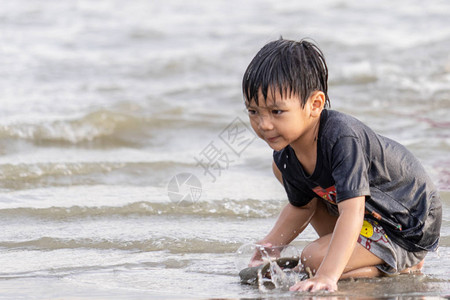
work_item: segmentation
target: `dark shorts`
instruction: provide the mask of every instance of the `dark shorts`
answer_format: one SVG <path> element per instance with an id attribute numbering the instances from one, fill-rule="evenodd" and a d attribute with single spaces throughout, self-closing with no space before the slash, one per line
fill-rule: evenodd
<path id="1" fill-rule="evenodd" d="M 376 256 L 383 260 L 384 263 L 376 266 L 380 271 L 387 275 L 394 275 L 421 262 L 425 257 L 428 251 L 414 252 L 410 252 L 398 245 L 389 238 L 380 224 L 374 220 L 365 218 L 358 242 L 360 244 Z M 329 213 L 332 215 L 338 215 L 337 207 L 325 202 Z"/>

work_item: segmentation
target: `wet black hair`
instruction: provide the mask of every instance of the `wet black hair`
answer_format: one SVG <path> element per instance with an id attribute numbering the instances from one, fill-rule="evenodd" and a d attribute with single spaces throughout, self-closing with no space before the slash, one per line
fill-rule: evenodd
<path id="1" fill-rule="evenodd" d="M 267 99 L 268 93 L 270 88 L 272 98 L 278 91 L 282 98 L 289 97 L 296 95 L 300 97 L 302 108 L 313 91 L 322 91 L 325 95 L 325 108 L 331 104 L 327 93 L 328 85 L 328 70 L 323 53 L 315 44 L 305 40 L 298 41 L 286 40 L 282 38 L 268 43 L 259 51 L 250 63 L 245 72 L 243 77 L 242 88 L 245 99 L 248 103 L 253 100 L 259 105 L 259 90 L 261 90 L 265 102 Z"/>

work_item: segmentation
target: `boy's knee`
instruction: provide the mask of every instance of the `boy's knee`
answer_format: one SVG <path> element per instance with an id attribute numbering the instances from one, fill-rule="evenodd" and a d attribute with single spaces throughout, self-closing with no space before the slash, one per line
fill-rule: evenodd
<path id="1" fill-rule="evenodd" d="M 304 270 L 308 272 L 307 269 L 309 269 L 312 274 L 316 274 L 315 273 L 319 267 L 323 260 L 324 256 L 324 254 L 319 244 L 315 241 L 307 245 L 303 250 L 301 254 L 301 263 L 303 267 Z"/>

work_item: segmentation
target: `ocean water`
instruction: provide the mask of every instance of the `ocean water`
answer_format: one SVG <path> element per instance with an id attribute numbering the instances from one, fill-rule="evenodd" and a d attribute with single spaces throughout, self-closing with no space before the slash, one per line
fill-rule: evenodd
<path id="1" fill-rule="evenodd" d="M 0 227 L 0 299 L 21 299 L 292 298 L 308 297 L 280 290 L 261 292 L 257 287 L 241 285 L 234 264 L 236 251 L 241 245 L 258 240 L 269 231 L 286 200 L 283 189 L 273 177 L 271 170 L 271 150 L 249 130 L 240 89 L 241 76 L 252 57 L 267 42 L 280 37 L 298 39 L 309 37 L 321 47 L 329 64 L 331 108 L 352 114 L 379 132 L 404 144 L 420 159 L 440 191 L 444 209 L 440 251 L 428 254 L 422 275 L 340 282 L 336 297 L 437 298 L 450 295 L 450 37 L 450 3 L 446 1 L 360 1 L 338 0 L 302 1 L 219 1 L 142 0 L 124 1 L 15 0 L 3 2 L 0 11 Z M 300 249 L 317 237 L 310 228 L 293 242 Z"/>

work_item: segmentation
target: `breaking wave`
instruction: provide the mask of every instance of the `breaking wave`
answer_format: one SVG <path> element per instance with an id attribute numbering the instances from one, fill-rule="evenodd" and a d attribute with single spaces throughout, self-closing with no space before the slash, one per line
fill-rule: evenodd
<path id="1" fill-rule="evenodd" d="M 251 199 L 245 200 L 239 200 L 226 199 L 207 202 L 198 202 L 188 206 L 178 205 L 169 201 L 164 203 L 155 203 L 143 201 L 130 203 L 123 206 L 96 206 L 92 207 L 84 206 L 33 208 L 28 207 L 18 208 L 9 208 L 0 210 L 0 217 L 26 217 L 43 218 L 53 220 L 72 218 L 109 217 L 139 215 L 137 216 L 166 215 L 206 216 L 221 217 L 244 218 L 251 218 L 272 217 L 279 213 L 280 209 L 284 202 L 279 200 L 255 200 Z"/>
<path id="2" fill-rule="evenodd" d="M 211 115 L 203 115 L 203 118 L 190 118 L 183 114 L 183 108 L 165 110 L 156 116 L 135 113 L 131 113 L 102 109 L 88 113 L 79 117 L 50 120 L 46 119 L 42 120 L 32 121 L 8 122 L 0 125 L 0 139 L 14 139 L 30 141 L 37 143 L 58 143 L 77 144 L 96 141 L 98 140 L 120 145 L 126 142 L 140 140 L 137 138 L 132 140 L 132 137 L 139 137 L 151 135 L 153 130 L 160 129 L 167 129 L 175 126 L 185 128 L 211 126 L 210 119 L 215 119 L 217 124 L 217 116 Z"/>
<path id="3" fill-rule="evenodd" d="M 37 239 L 22 241 L 13 241 L 15 242 L 3 241 L 0 242 L 0 247 L 12 249 L 16 249 L 41 250 L 45 251 L 63 249 L 75 249 L 84 248 L 88 249 L 111 250 L 140 251 L 168 251 L 172 253 L 219 253 L 235 251 L 239 246 L 237 243 L 226 241 L 221 241 L 209 239 L 190 238 L 192 239 L 167 237 L 157 237 L 148 239 L 136 240 L 93 239 L 89 238 L 70 239 L 66 238 L 43 237 Z"/>

